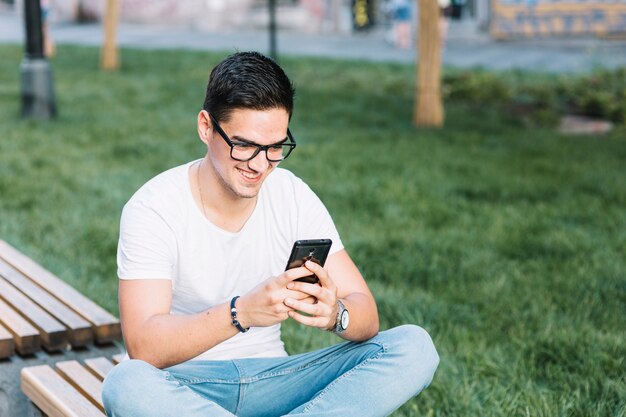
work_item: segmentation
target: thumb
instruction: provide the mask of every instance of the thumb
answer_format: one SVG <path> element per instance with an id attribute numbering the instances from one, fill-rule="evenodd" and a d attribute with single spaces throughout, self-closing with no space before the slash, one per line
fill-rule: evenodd
<path id="1" fill-rule="evenodd" d="M 298 267 L 287 270 L 277 277 L 276 283 L 282 287 L 295 280 L 295 279 L 310 275 L 311 273 L 307 268 L 303 267 Z"/>

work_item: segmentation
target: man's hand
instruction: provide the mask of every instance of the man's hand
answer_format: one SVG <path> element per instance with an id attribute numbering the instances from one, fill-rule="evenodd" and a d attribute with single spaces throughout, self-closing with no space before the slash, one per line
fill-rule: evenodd
<path id="1" fill-rule="evenodd" d="M 294 280 L 311 274 L 311 270 L 304 267 L 289 269 L 276 277 L 273 277 L 260 284 L 248 293 L 238 299 L 236 304 L 238 312 L 238 320 L 244 328 L 255 327 L 265 327 L 277 324 L 285 320 L 289 317 L 289 313 L 292 309 L 284 303 L 285 299 L 296 300 L 300 303 L 305 304 L 311 304 L 316 302 L 315 298 L 309 294 L 295 289 L 287 289 L 288 285 Z"/>
<path id="2" fill-rule="evenodd" d="M 329 276 L 324 268 L 313 262 L 307 261 L 304 266 L 308 270 L 316 275 L 319 279 L 319 284 L 313 284 L 301 282 L 289 282 L 286 288 L 301 294 L 307 294 L 317 300 L 317 303 L 304 302 L 294 297 L 285 298 L 285 305 L 291 308 L 286 312 L 290 317 L 304 325 L 315 327 L 326 330 L 332 329 L 336 325 L 337 307 L 337 287 Z"/>

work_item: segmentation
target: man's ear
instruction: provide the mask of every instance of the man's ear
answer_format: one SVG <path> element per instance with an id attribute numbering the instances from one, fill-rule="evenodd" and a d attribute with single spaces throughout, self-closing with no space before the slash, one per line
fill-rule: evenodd
<path id="1" fill-rule="evenodd" d="M 208 145 L 208 141 L 210 140 L 212 132 L 212 125 L 209 114 L 206 110 L 202 109 L 199 113 L 197 119 L 197 127 L 200 140 L 204 143 Z"/>

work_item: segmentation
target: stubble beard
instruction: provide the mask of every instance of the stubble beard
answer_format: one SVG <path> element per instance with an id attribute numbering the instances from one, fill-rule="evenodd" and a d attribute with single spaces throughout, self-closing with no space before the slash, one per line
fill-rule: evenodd
<path id="1" fill-rule="evenodd" d="M 233 184 L 229 183 L 223 176 L 216 172 L 217 174 L 218 181 L 223 188 L 232 196 L 237 198 L 246 199 L 253 199 L 257 197 L 260 189 L 261 184 L 265 181 L 260 183 L 258 187 L 250 189 L 248 193 L 244 193 L 237 189 L 236 185 L 234 183 L 237 179 L 233 178 Z M 232 168 L 236 171 L 235 177 L 239 175 L 236 167 Z"/>

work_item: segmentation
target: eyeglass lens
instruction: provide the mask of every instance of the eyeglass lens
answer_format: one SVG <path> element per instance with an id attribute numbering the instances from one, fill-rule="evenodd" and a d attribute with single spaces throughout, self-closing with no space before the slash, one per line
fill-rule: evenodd
<path id="1" fill-rule="evenodd" d="M 236 159 L 245 161 L 254 158 L 261 150 L 260 146 L 252 144 L 233 144 L 231 156 Z M 288 145 L 277 145 L 268 147 L 266 151 L 268 160 L 275 162 L 281 161 L 288 156 L 291 151 L 292 147 Z"/>

